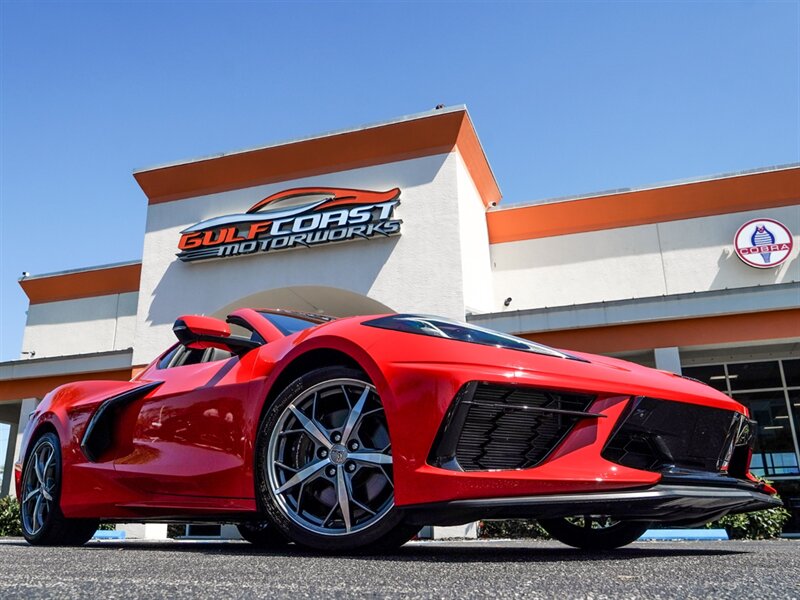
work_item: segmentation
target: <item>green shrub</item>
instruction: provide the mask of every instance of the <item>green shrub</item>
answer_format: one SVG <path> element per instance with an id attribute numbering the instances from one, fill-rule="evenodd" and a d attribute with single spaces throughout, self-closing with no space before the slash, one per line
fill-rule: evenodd
<path id="1" fill-rule="evenodd" d="M 16 499 L 10 496 L 0 498 L 0 536 L 22 536 L 19 518 L 19 504 Z"/>
<path id="2" fill-rule="evenodd" d="M 511 539 L 528 538 L 551 539 L 548 533 L 534 520 L 522 520 L 515 519 L 511 520 L 485 521 L 479 522 L 479 537 L 486 538 L 502 538 Z"/>
<path id="3" fill-rule="evenodd" d="M 707 524 L 705 528 L 724 528 L 731 539 L 752 539 L 757 540 L 774 538 L 780 536 L 783 526 L 790 519 L 790 513 L 782 507 L 775 508 L 746 513 L 726 516 L 714 522 Z"/>
<path id="4" fill-rule="evenodd" d="M 170 523 L 168 525 L 167 538 L 174 539 L 185 535 L 186 525 L 185 523 Z"/>
<path id="5" fill-rule="evenodd" d="M 9 495 L 0 499 L 0 537 L 5 536 L 21 536 L 22 534 L 19 518 L 19 512 L 20 508 L 17 500 Z M 111 530 L 115 529 L 115 524 L 101 524 L 98 529 L 105 530 Z"/>

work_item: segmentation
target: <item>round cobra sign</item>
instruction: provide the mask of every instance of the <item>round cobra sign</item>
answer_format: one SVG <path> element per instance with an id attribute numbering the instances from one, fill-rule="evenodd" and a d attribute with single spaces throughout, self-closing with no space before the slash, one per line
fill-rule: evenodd
<path id="1" fill-rule="evenodd" d="M 793 236 L 787 227 L 778 221 L 764 218 L 751 220 L 740 227 L 734 238 L 734 247 L 739 258 L 749 266 L 757 268 L 770 268 L 778 266 L 788 258 L 793 248 Z"/>

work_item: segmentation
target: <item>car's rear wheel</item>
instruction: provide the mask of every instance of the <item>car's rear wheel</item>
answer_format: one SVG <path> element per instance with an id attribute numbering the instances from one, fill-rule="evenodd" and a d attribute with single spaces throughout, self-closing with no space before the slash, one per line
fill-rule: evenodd
<path id="1" fill-rule="evenodd" d="M 563 543 L 576 548 L 595 551 L 615 549 L 629 544 L 637 540 L 649 527 L 649 523 L 616 520 L 606 516 L 598 515 L 586 515 L 582 516 L 551 519 L 538 519 L 539 524 L 554 538 Z"/>
<path id="2" fill-rule="evenodd" d="M 386 550 L 401 545 L 410 539 L 418 528 L 404 524 L 401 513 L 394 505 L 394 492 L 391 445 L 386 417 L 377 390 L 360 371 L 343 367 L 326 367 L 311 372 L 298 379 L 279 395 L 260 429 L 257 451 L 257 474 L 261 501 L 269 516 L 285 536 L 296 543 L 319 550 L 343 551 Z"/>
<path id="3" fill-rule="evenodd" d="M 54 433 L 48 432 L 37 439 L 27 457 L 24 464 L 20 502 L 20 517 L 23 535 L 28 542 L 34 545 L 50 545 L 57 546 L 82 545 L 92 537 L 98 526 L 98 520 L 70 519 L 65 518 L 59 506 L 62 480 L 62 465 L 59 439 Z"/>
<path id="4" fill-rule="evenodd" d="M 274 524 L 269 521 L 250 521 L 237 524 L 237 528 L 243 539 L 261 548 L 280 548 L 286 546 L 288 542 L 287 538 L 278 531 Z"/>

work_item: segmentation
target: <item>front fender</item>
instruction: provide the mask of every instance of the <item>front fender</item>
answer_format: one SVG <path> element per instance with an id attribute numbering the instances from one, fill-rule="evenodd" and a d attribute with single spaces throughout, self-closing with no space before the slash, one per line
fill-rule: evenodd
<path id="1" fill-rule="evenodd" d="M 283 355 L 278 364 L 271 372 L 267 379 L 267 388 L 271 389 L 280 378 L 295 361 L 308 353 L 319 350 L 332 350 L 344 354 L 359 365 L 365 372 L 383 397 L 384 393 L 391 393 L 390 389 L 383 371 L 365 348 L 357 342 L 335 335 L 321 335 L 297 339 L 294 345 Z"/>

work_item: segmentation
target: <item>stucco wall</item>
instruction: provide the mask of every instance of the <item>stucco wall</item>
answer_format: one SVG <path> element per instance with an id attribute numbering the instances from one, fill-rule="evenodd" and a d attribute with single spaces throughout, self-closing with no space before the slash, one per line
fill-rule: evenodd
<path id="1" fill-rule="evenodd" d="M 511 310 L 556 306 L 771 284 L 800 280 L 800 205 L 714 216 L 492 245 L 491 254 L 494 271 L 494 290 L 496 303 L 501 308 L 503 298 L 512 297 Z M 758 269 L 747 266 L 736 256 L 733 247 L 734 234 L 742 224 L 753 218 L 771 218 L 783 222 L 794 234 L 795 246 L 790 258 L 776 269 Z"/>
<path id="2" fill-rule="evenodd" d="M 486 220 L 486 207 L 460 155 L 456 153 L 458 170 L 457 177 L 459 208 L 458 214 L 462 263 L 461 261 L 465 308 L 467 312 L 478 313 L 496 310 L 493 289 L 493 277 Z"/>
<path id="3" fill-rule="evenodd" d="M 36 358 L 92 353 L 124 349 L 133 347 L 138 293 L 133 292 L 29 305 L 22 347 L 22 351 L 34 351 Z"/>

